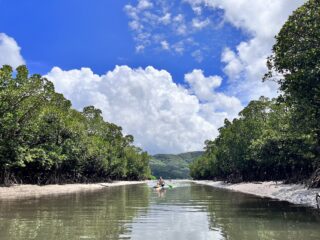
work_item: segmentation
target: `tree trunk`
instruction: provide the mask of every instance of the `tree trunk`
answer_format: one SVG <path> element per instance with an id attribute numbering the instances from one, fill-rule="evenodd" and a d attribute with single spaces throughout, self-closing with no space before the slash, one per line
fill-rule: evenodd
<path id="1" fill-rule="evenodd" d="M 320 168 L 317 168 L 315 172 L 312 175 L 309 181 L 308 187 L 311 188 L 319 188 L 320 186 Z"/>

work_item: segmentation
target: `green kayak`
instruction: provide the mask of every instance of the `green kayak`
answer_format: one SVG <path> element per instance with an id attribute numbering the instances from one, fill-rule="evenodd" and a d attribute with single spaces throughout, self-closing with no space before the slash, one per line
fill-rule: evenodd
<path id="1" fill-rule="evenodd" d="M 173 186 L 171 185 L 167 185 L 165 186 L 161 187 L 163 186 L 155 186 L 152 188 L 157 189 L 173 189 Z"/>

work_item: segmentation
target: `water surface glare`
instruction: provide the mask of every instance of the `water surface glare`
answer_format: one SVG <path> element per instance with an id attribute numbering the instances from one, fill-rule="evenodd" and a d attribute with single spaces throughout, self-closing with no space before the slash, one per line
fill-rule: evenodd
<path id="1" fill-rule="evenodd" d="M 151 184 L 145 184 L 106 188 L 100 191 L 27 199 L 0 201 L 0 240 L 24 240 L 33 239 L 42 240 L 97 239 L 170 240 L 205 240 L 222 239 L 235 240 L 282 239 L 298 240 L 320 239 L 320 215 L 318 211 L 313 209 L 294 205 L 287 203 L 214 188 L 190 183 L 177 181 L 172 183 L 175 188 L 162 191 L 156 191 Z"/>

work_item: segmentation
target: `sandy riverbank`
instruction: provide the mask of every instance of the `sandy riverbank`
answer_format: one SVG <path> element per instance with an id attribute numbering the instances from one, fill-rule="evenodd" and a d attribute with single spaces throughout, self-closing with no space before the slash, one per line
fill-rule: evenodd
<path id="1" fill-rule="evenodd" d="M 39 197 L 49 195 L 55 195 L 72 193 L 84 191 L 91 191 L 100 190 L 107 187 L 122 186 L 124 185 L 141 184 L 145 182 L 141 181 L 116 181 L 111 183 L 105 183 L 83 184 L 75 184 L 53 185 L 46 185 L 42 186 L 34 185 L 15 185 L 8 187 L 0 187 L 0 199 L 13 199 L 33 197 Z"/>
<path id="2" fill-rule="evenodd" d="M 193 181 L 194 183 L 212 186 L 213 187 L 226 189 L 234 191 L 237 191 L 263 197 L 267 197 L 284 201 L 287 201 L 295 204 L 299 204 L 313 207 L 317 207 L 315 197 L 316 197 L 316 193 L 320 192 L 320 189 L 307 189 L 304 185 L 300 184 L 284 184 L 280 182 L 276 183 L 276 182 L 247 183 L 231 184 L 225 183 L 220 181 Z"/>

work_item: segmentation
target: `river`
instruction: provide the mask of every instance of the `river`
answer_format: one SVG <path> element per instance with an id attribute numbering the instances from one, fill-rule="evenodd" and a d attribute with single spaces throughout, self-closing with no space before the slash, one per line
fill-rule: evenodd
<path id="1" fill-rule="evenodd" d="M 44 240 L 99 239 L 170 240 L 205 240 L 221 239 L 236 240 L 281 239 L 300 240 L 319 239 L 320 233 L 320 215 L 317 210 L 282 202 L 195 184 L 188 182 L 172 181 L 174 188 L 163 191 L 158 191 L 152 188 L 152 184 L 144 184 L 106 188 L 100 191 L 90 192 L 81 192 L 72 194 L 15 200 L 0 200 L 0 240 L 26 240 L 31 239 Z"/>

